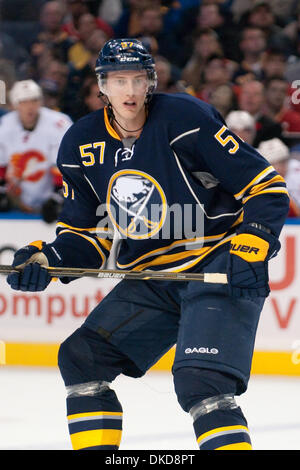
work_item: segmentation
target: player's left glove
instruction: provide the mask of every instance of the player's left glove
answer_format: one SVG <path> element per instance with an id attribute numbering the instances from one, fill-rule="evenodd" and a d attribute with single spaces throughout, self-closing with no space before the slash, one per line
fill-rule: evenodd
<path id="1" fill-rule="evenodd" d="M 229 253 L 228 276 L 228 282 L 231 295 L 235 297 L 245 297 L 249 298 L 260 297 L 266 297 L 270 294 L 268 268 L 268 260 L 276 255 L 280 247 L 280 243 L 277 238 L 270 233 L 251 227 L 246 227 L 243 231 L 232 238 Z"/>

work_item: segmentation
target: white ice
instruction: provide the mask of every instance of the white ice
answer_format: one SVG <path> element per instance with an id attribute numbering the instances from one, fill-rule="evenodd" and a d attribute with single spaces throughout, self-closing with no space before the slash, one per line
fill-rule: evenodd
<path id="1" fill-rule="evenodd" d="M 65 415 L 65 389 L 57 368 L 24 368 L 0 366 L 0 450 L 71 450 Z M 197 450 L 191 419 L 179 406 L 174 392 L 171 373 L 150 371 L 143 378 L 135 379 L 121 376 L 114 382 L 112 387 L 117 393 L 124 409 L 124 420 L 121 450 L 149 450 L 153 449 L 174 450 Z M 300 450 L 300 409 L 299 405 L 300 377 L 252 376 L 247 393 L 237 399 L 248 421 L 253 447 L 257 450 Z"/>

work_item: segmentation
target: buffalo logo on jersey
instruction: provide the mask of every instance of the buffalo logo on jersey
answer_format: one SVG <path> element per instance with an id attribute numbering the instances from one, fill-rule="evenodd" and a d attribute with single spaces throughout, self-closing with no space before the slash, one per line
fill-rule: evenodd
<path id="1" fill-rule="evenodd" d="M 136 170 L 123 170 L 114 174 L 110 180 L 107 193 L 107 211 L 113 223 L 122 235 L 134 239 L 144 239 L 152 237 L 158 233 L 163 225 L 166 217 L 167 208 L 165 195 L 159 183 L 151 176 L 146 173 Z"/>

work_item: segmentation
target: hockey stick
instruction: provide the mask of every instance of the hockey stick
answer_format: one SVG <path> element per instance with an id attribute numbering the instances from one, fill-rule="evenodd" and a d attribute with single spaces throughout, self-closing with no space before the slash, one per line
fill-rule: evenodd
<path id="1" fill-rule="evenodd" d="M 181 281 L 199 281 L 207 283 L 216 283 L 227 284 L 227 275 L 220 273 L 179 273 L 160 271 L 143 271 L 139 272 L 135 271 L 105 270 L 82 268 L 63 268 L 49 267 L 48 270 L 52 278 L 53 277 L 69 277 L 78 278 L 85 277 L 108 278 L 120 279 L 143 280 L 159 280 L 166 281 L 164 280 Z M 23 268 L 19 268 L 8 265 L 0 265 L 0 274 L 8 275 L 17 272 L 21 272 Z"/>

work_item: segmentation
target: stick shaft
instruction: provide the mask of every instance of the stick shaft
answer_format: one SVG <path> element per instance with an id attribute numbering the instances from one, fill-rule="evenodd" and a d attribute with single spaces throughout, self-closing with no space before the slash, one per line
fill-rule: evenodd
<path id="1" fill-rule="evenodd" d="M 162 271 L 126 271 L 101 269 L 75 268 L 63 268 L 49 267 L 48 270 L 52 278 L 53 277 L 71 277 L 75 278 L 88 277 L 120 279 L 145 280 L 162 280 L 185 281 L 195 281 L 227 284 L 227 278 L 226 274 L 218 273 L 178 273 Z M 0 274 L 3 274 L 7 275 L 16 272 L 21 272 L 23 268 L 18 268 L 7 265 L 0 265 Z"/>

